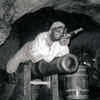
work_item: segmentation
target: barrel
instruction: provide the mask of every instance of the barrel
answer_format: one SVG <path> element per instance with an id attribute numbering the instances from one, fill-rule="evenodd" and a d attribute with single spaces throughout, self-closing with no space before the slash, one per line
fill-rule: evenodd
<path id="1" fill-rule="evenodd" d="M 89 90 L 88 85 L 88 79 L 87 70 L 86 66 L 82 65 L 80 65 L 78 70 L 76 70 L 78 71 L 72 74 L 69 74 L 65 75 L 64 80 L 65 95 L 65 96 L 67 100 L 70 100 L 73 99 L 71 100 L 75 99 L 73 100 L 78 99 L 76 100 L 80 99 L 78 100 L 83 99 L 88 99 L 88 94 Z"/>
<path id="2" fill-rule="evenodd" d="M 77 56 L 75 56 L 72 54 L 67 54 L 67 55 L 60 57 L 56 58 L 50 62 L 49 63 L 44 61 L 45 60 L 43 60 L 36 64 L 32 67 L 32 74 L 35 76 L 42 76 L 40 77 L 45 76 L 49 76 L 54 74 L 65 73 L 71 73 L 75 72 L 78 68 L 78 61 L 76 57 Z"/>

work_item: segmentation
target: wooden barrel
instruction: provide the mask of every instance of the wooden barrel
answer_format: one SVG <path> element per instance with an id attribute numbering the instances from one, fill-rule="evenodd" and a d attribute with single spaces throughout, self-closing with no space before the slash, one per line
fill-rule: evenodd
<path id="1" fill-rule="evenodd" d="M 67 100 L 70 99 L 78 99 L 76 100 L 81 99 L 88 99 L 88 91 L 89 93 L 88 84 L 88 79 L 87 70 L 86 66 L 80 65 L 78 71 L 73 74 L 69 74 L 65 75 L 64 81 L 64 85 L 66 98 Z"/>

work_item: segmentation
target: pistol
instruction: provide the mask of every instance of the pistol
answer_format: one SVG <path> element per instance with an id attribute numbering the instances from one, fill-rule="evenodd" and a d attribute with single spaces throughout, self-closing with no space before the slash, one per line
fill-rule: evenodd
<path id="1" fill-rule="evenodd" d="M 64 37 L 68 36 L 66 37 L 69 38 L 76 35 L 82 31 L 83 31 L 83 28 L 80 28 L 73 31 L 69 33 L 67 33 L 67 29 L 65 27 L 64 33 Z"/>

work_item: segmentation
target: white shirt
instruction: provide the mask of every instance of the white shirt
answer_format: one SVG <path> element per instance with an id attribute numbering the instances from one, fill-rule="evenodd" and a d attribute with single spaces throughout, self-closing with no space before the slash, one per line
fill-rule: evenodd
<path id="1" fill-rule="evenodd" d="M 32 41 L 29 46 L 28 50 L 29 52 L 28 51 L 30 58 L 31 56 L 31 59 L 33 62 L 34 63 L 39 61 L 43 59 L 47 62 L 51 62 L 55 57 L 59 57 L 69 53 L 69 49 L 67 45 L 62 45 L 58 42 L 60 41 L 53 42 L 51 45 L 48 38 L 48 34 L 50 33 L 46 32 L 42 32 L 44 33 L 41 33 L 35 38 L 36 39 Z"/>

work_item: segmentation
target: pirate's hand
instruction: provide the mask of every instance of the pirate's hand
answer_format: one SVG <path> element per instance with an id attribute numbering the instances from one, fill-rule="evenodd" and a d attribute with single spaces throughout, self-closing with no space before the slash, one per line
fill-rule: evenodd
<path id="1" fill-rule="evenodd" d="M 18 67 L 19 63 L 12 58 L 8 61 L 6 68 L 6 70 L 9 74 L 10 73 L 16 72 L 16 71 Z"/>
<path id="2" fill-rule="evenodd" d="M 62 37 L 59 41 L 61 45 L 68 45 L 70 41 L 70 37 L 66 36 Z"/>

